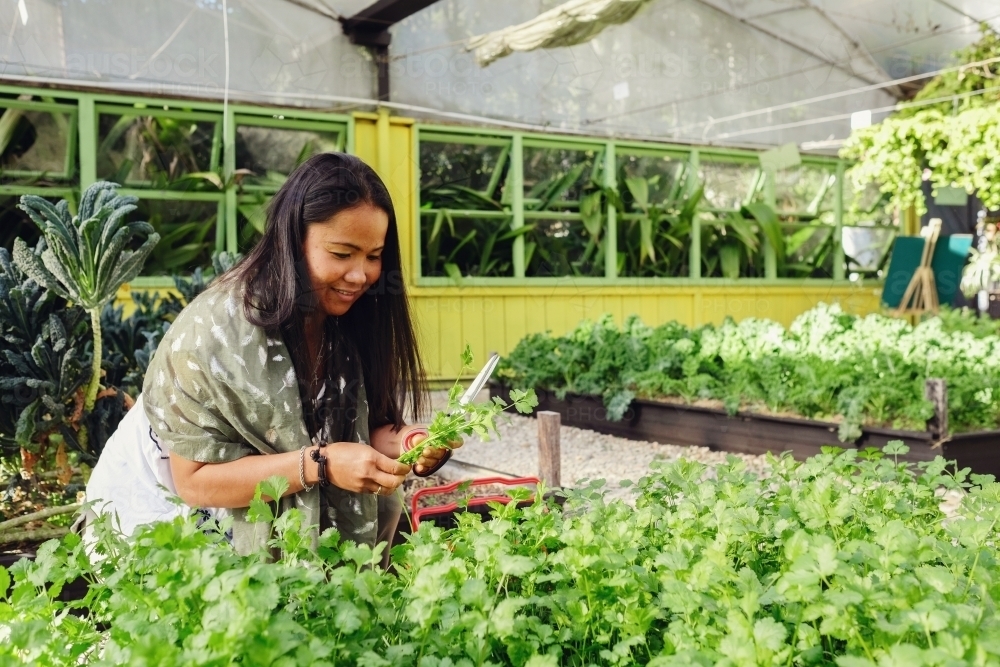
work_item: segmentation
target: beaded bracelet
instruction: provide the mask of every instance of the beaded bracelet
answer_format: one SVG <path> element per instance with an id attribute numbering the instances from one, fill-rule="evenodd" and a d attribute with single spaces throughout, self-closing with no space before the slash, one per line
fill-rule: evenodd
<path id="1" fill-rule="evenodd" d="M 327 459 L 321 452 L 324 445 L 320 444 L 317 448 L 310 453 L 312 460 L 318 463 L 318 483 L 321 488 L 325 488 L 330 484 L 327 478 L 326 467 Z"/>
<path id="2" fill-rule="evenodd" d="M 305 450 L 306 450 L 308 446 L 304 446 L 300 448 L 299 467 L 299 477 L 300 483 L 304 491 L 311 491 L 316 485 L 311 486 L 306 483 L 304 473 Z"/>

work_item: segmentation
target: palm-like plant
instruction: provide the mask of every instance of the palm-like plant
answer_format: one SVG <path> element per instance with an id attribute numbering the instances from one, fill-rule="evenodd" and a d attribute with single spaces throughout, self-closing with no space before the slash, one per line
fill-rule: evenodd
<path id="1" fill-rule="evenodd" d="M 659 183 L 660 175 L 649 177 L 620 175 L 619 181 L 625 184 L 623 203 L 619 208 L 624 214 L 639 214 L 638 218 L 624 219 L 619 222 L 620 274 L 632 276 L 682 276 L 688 259 L 688 247 L 704 188 L 699 184 L 689 190 L 688 179 L 694 177 L 688 169 L 682 167 L 665 197 L 659 201 L 654 201 L 651 189 Z"/>
<path id="2" fill-rule="evenodd" d="M 89 186 L 84 193 L 76 217 L 70 213 L 68 202 L 64 200 L 55 205 L 40 197 L 32 195 L 22 195 L 20 206 L 40 229 L 47 245 L 40 257 L 34 254 L 20 238 L 15 241 L 13 258 L 16 265 L 36 282 L 87 311 L 90 315 L 94 341 L 91 374 L 84 401 L 85 411 L 93 410 L 99 388 L 102 352 L 101 311 L 104 305 L 112 301 L 121 285 L 137 276 L 160 237 L 147 222 L 125 222 L 125 216 L 136 209 L 137 197 L 117 195 L 117 184 L 102 181 Z M 144 235 L 145 239 L 137 249 L 127 249 L 134 237 Z M 86 433 L 81 433 L 81 446 L 86 447 Z"/>

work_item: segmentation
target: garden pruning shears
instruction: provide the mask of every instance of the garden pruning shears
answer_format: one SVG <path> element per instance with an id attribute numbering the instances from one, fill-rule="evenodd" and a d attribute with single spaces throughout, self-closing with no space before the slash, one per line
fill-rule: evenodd
<path id="1" fill-rule="evenodd" d="M 473 401 L 478 394 L 482 389 L 492 374 L 498 363 L 500 358 L 499 354 L 493 353 L 474 380 L 463 395 L 459 399 L 459 404 L 463 406 Z"/>

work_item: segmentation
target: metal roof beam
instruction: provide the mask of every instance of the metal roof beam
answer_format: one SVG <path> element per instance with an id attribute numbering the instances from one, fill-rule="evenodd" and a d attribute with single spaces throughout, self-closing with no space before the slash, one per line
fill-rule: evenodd
<path id="1" fill-rule="evenodd" d="M 367 47 L 371 52 L 377 65 L 377 100 L 388 101 L 390 96 L 389 71 L 389 46 L 392 40 L 388 28 L 395 24 L 435 3 L 438 0 L 379 0 L 351 17 L 341 20 L 344 33 L 349 37 L 352 43 Z"/>
<path id="2" fill-rule="evenodd" d="M 344 32 L 353 39 L 356 35 L 361 39 L 366 39 L 368 35 L 373 39 L 375 34 L 387 31 L 389 27 L 435 3 L 438 0 L 380 0 L 348 18 L 342 20 Z"/>

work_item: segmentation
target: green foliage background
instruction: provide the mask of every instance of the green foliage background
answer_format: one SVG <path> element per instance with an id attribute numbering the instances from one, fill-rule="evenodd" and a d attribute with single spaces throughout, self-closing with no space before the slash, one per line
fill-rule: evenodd
<path id="1" fill-rule="evenodd" d="M 850 172 L 858 188 L 874 182 L 890 197 L 890 203 L 905 209 L 912 204 L 922 214 L 926 209 L 921 187 L 925 168 L 930 170 L 933 188 L 957 187 L 976 194 L 988 209 L 1000 209 L 1000 171 L 996 158 L 1000 150 L 1000 36 L 984 24 L 980 40 L 955 54 L 958 63 L 987 63 L 945 73 L 933 79 L 913 100 L 914 104 L 904 105 L 892 116 L 880 123 L 853 132 L 841 152 L 841 156 L 858 161 Z"/>

